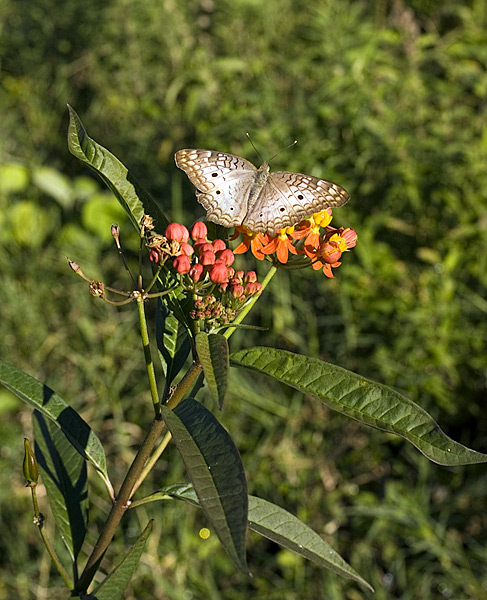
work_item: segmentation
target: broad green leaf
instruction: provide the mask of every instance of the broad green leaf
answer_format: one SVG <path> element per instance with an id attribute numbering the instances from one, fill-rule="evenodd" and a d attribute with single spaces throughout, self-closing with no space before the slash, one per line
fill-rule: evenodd
<path id="1" fill-rule="evenodd" d="M 197 334 L 196 339 L 196 350 L 204 372 L 209 389 L 214 399 L 218 404 L 219 408 L 222 409 L 227 388 L 229 365 L 229 352 L 227 339 L 222 334 L 207 334 L 202 332 Z"/>
<path id="2" fill-rule="evenodd" d="M 240 351 L 231 356 L 231 364 L 269 375 L 282 382 L 307 394 L 317 398 L 331 408 L 373 427 L 394 433 L 408 440 L 430 460 L 441 465 L 452 466 L 487 462 L 487 455 L 470 449 L 449 438 L 426 411 L 391 388 L 366 379 L 354 373 L 322 361 L 286 351 L 264 347 L 256 347 Z"/>
<path id="3" fill-rule="evenodd" d="M 169 222 L 154 200 L 140 185 L 124 165 L 109 151 L 89 137 L 77 113 L 68 105 L 69 114 L 68 145 L 70 152 L 79 159 L 89 165 L 101 178 L 112 191 L 128 215 L 135 228 L 140 231 L 142 217 L 146 214 L 151 215 L 154 219 L 157 232 L 162 232 Z"/>
<path id="4" fill-rule="evenodd" d="M 325 542 L 320 536 L 292 514 L 276 505 L 267 501 L 254 496 L 249 496 L 248 524 L 249 528 L 309 560 L 346 578 L 350 578 L 374 591 L 372 587 Z M 138 504 L 166 499 L 172 497 L 184 500 L 198 506 L 200 504 L 192 486 L 188 484 L 172 484 L 139 501 Z"/>
<path id="5" fill-rule="evenodd" d="M 184 400 L 172 411 L 166 407 L 162 407 L 163 416 L 185 465 L 203 510 L 225 549 L 234 562 L 243 572 L 247 573 L 245 549 L 248 503 L 246 478 L 240 456 L 231 438 L 212 413 L 192 397 Z"/>
<path id="6" fill-rule="evenodd" d="M 88 519 L 88 497 L 86 461 L 73 446 L 61 430 L 49 419 L 35 409 L 33 416 L 35 443 L 35 454 L 41 473 L 42 480 L 47 490 L 53 515 L 62 538 L 71 555 L 72 560 L 76 561 L 86 535 Z"/>
<path id="7" fill-rule="evenodd" d="M 19 369 L 0 361 L 0 383 L 24 401 L 31 405 L 46 417 L 52 420 L 57 427 L 63 432 L 74 447 L 83 457 L 93 465 L 104 481 L 109 491 L 113 491 L 108 476 L 104 451 L 100 441 L 88 425 L 73 408 L 68 405 L 61 397 L 48 387 Z"/>
<path id="8" fill-rule="evenodd" d="M 151 519 L 135 543 L 122 560 L 117 566 L 92 593 L 99 600 L 121 600 L 128 585 L 140 561 L 140 559 L 145 548 L 147 540 L 152 530 L 153 521 Z"/>
<path id="9" fill-rule="evenodd" d="M 156 339 L 161 361 L 165 365 L 166 387 L 168 387 L 182 368 L 191 350 L 191 346 L 188 333 L 186 328 L 174 315 L 170 313 L 164 302 L 159 298 L 157 303 L 156 322 Z"/>

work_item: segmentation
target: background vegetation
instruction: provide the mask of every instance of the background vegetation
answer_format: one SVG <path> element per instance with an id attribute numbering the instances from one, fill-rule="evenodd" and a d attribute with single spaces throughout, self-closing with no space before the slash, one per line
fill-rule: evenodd
<path id="1" fill-rule="evenodd" d="M 111 309 L 94 300 L 66 266 L 64 255 L 79 261 L 87 274 L 116 286 L 128 287 L 111 242 L 109 224 L 118 221 L 127 248 L 136 247 L 130 228 L 112 195 L 66 150 L 67 101 L 76 109 L 91 135 L 125 163 L 173 219 L 189 224 L 203 214 L 183 173 L 174 168 L 173 152 L 185 146 L 231 151 L 259 162 L 244 133 L 248 131 L 265 158 L 298 139 L 300 144 L 273 160 L 273 168 L 301 171 L 338 182 L 352 194 L 350 204 L 335 212 L 335 222 L 358 230 L 359 243 L 330 281 L 313 272 L 281 272 L 252 321 L 270 327 L 266 334 L 233 336 L 232 348 L 261 342 L 317 356 L 398 388 L 437 417 L 447 434 L 483 452 L 487 447 L 485 396 L 487 381 L 487 202 L 487 9 L 484 0 L 316 0 L 187 0 L 107 1 L 3 0 L 0 4 L 0 250 L 1 357 L 46 382 L 81 412 L 105 442 L 113 480 L 119 481 L 151 416 L 133 309 Z M 237 372 L 222 420 L 238 443 L 248 475 L 250 491 L 294 512 L 322 535 L 377 589 L 377 599 L 487 599 L 486 473 L 484 465 L 448 469 L 431 464 L 406 443 L 317 408 L 299 394 Z M 127 518 L 118 549 L 132 542 L 149 517 L 156 517 L 155 529 L 128 598 L 253 600 L 362 599 L 369 594 L 252 534 L 248 544 L 251 581 L 236 573 L 214 536 L 203 542 L 197 532 L 206 524 L 201 513 L 174 502 L 163 511 L 150 505 Z M 21 472 L 23 435 L 31 435 L 30 411 L 1 391 L 0 599 L 65 598 L 35 530 Z M 175 453 L 167 452 L 147 490 L 186 477 Z M 101 489 L 91 497 L 95 526 L 107 507 Z M 117 546 L 105 564 L 117 561 Z"/>

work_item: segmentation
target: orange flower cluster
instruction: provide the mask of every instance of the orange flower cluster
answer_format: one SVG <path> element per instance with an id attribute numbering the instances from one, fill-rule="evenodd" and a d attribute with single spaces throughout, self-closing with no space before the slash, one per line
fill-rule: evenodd
<path id="1" fill-rule="evenodd" d="M 245 239 L 234 249 L 234 254 L 244 253 L 250 249 L 252 253 L 259 261 L 267 257 L 274 262 L 285 264 L 290 261 L 290 255 L 300 256 L 295 261 L 295 266 L 310 266 L 316 270 L 322 269 L 325 276 L 333 278 L 332 268 L 339 267 L 342 253 L 355 246 L 357 241 L 357 234 L 352 228 L 336 228 L 330 225 L 332 218 L 332 209 L 328 208 L 313 215 L 295 226 L 280 230 L 276 236 L 252 232 L 245 227 L 236 227 L 236 237 L 242 233 Z"/>
<path id="2" fill-rule="evenodd" d="M 220 238 L 212 241 L 207 240 L 207 226 L 199 220 L 188 230 L 185 226 L 178 223 L 171 223 L 166 229 L 164 235 L 152 235 L 147 244 L 150 249 L 150 261 L 157 263 L 168 264 L 170 270 L 177 279 L 186 293 L 192 295 L 194 309 L 189 314 L 194 320 L 203 320 L 212 325 L 226 324 L 233 321 L 236 315 L 243 307 L 249 298 L 261 292 L 262 288 L 254 271 L 237 271 L 231 266 L 235 259 L 234 254 Z"/>

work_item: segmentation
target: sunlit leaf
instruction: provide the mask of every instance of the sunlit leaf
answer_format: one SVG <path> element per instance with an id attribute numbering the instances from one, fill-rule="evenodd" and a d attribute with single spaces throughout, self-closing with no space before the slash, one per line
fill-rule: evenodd
<path id="1" fill-rule="evenodd" d="M 450 466 L 487 462 L 487 455 L 472 450 L 454 441 L 445 434 L 429 414 L 423 409 L 391 388 L 374 382 L 342 368 L 322 361 L 286 351 L 265 347 L 256 347 L 240 351 L 231 356 L 231 365 L 242 366 L 267 375 L 320 400 L 331 408 L 368 425 L 397 434 L 409 441 L 415 446 L 429 459 L 439 464 Z"/>
<path id="2" fill-rule="evenodd" d="M 130 218 L 135 228 L 139 231 L 142 217 L 146 214 L 151 215 L 154 219 L 157 231 L 162 232 L 168 224 L 168 220 L 163 214 L 157 204 L 151 197 L 140 185 L 124 165 L 109 151 L 89 137 L 78 115 L 69 105 L 68 107 L 70 119 L 68 133 L 68 146 L 71 153 L 91 167 L 112 191 Z"/>
<path id="3" fill-rule="evenodd" d="M 101 442 L 89 426 L 74 409 L 69 406 L 61 397 L 48 387 L 29 375 L 12 366 L 0 360 L 0 382 L 21 399 L 32 406 L 49 419 L 63 432 L 74 447 L 84 458 L 92 464 L 103 479 L 108 489 L 112 490 L 107 471 L 105 454 Z"/>

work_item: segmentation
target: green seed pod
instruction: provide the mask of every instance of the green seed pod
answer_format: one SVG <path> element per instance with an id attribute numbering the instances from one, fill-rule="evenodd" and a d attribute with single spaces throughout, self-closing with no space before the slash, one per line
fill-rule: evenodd
<path id="1" fill-rule="evenodd" d="M 25 451 L 23 463 L 23 473 L 29 487 L 34 487 L 37 485 L 39 474 L 38 466 L 36 458 L 29 441 L 27 438 L 24 438 L 24 447 Z"/>

